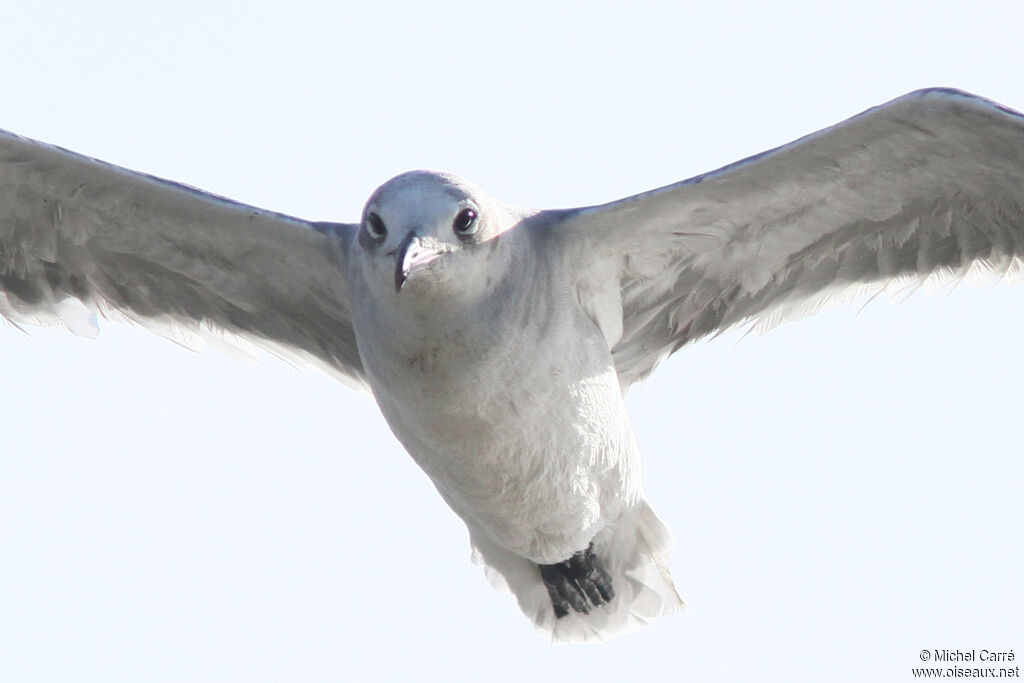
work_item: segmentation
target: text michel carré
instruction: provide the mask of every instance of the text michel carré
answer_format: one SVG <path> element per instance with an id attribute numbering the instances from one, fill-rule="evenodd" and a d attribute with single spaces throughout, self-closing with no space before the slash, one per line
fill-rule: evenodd
<path id="1" fill-rule="evenodd" d="M 980 661 L 1015 661 L 1015 656 L 1013 650 L 1003 652 L 991 651 L 986 649 L 978 650 L 953 650 L 944 649 L 940 650 L 933 650 L 933 661 L 963 661 L 967 662 Z"/>

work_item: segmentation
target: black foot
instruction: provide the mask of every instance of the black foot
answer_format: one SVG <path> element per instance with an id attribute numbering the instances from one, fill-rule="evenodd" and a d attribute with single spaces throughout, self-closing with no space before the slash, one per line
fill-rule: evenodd
<path id="1" fill-rule="evenodd" d="M 557 564 L 539 565 L 541 575 L 546 585 L 557 619 L 568 615 L 570 608 L 582 614 L 589 614 L 591 605 L 596 607 L 608 603 L 614 596 L 611 580 L 598 559 L 593 553 L 592 545 L 585 550 L 577 552 L 567 560 Z"/>

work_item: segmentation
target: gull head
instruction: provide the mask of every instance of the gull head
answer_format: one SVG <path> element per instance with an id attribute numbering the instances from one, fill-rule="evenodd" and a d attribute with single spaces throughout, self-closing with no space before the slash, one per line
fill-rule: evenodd
<path id="1" fill-rule="evenodd" d="M 411 171 L 389 180 L 372 194 L 364 209 L 358 233 L 356 250 L 360 255 L 364 277 L 370 290 L 379 295 L 403 299 L 416 298 L 421 294 L 465 295 L 491 284 L 499 253 L 498 244 L 503 230 L 513 223 L 504 207 L 490 199 L 472 183 L 453 174 L 435 171 Z"/>

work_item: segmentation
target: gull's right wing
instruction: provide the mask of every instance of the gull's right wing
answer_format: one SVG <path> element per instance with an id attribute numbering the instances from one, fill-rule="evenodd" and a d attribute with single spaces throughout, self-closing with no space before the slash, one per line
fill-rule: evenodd
<path id="1" fill-rule="evenodd" d="M 315 363 L 357 386 L 363 384 L 363 372 L 351 322 L 344 273 L 345 248 L 355 227 L 347 224 L 316 224 L 237 203 L 178 184 L 140 174 L 0 130 L 0 317 L 16 322 L 62 322 L 75 327 L 73 299 L 83 303 L 76 311 L 119 315 L 173 337 L 190 330 L 208 338 L 225 335 L 250 341 L 291 358 Z"/>

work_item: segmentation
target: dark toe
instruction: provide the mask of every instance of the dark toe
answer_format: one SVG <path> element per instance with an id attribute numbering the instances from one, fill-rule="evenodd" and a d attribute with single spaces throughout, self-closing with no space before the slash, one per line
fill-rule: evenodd
<path id="1" fill-rule="evenodd" d="M 605 571 L 599 559 L 593 554 L 591 545 L 587 550 L 574 554 L 569 561 L 570 568 L 577 582 L 581 586 L 595 606 L 609 602 L 614 596 L 611 580 Z"/>
<path id="2" fill-rule="evenodd" d="M 582 614 L 589 614 L 591 606 L 600 606 L 609 602 L 614 596 L 611 580 L 597 557 L 592 553 L 592 546 L 576 553 L 564 562 L 539 566 L 542 578 L 545 583 L 556 617 L 561 618 L 568 615 L 570 609 Z"/>
<path id="3" fill-rule="evenodd" d="M 550 564 L 546 566 L 542 565 L 541 570 L 549 596 L 551 600 L 554 612 L 557 618 L 562 618 L 568 615 L 570 609 L 570 605 L 567 599 L 563 597 L 555 584 L 554 580 L 545 575 L 545 570 L 551 567 Z"/>
<path id="4" fill-rule="evenodd" d="M 541 574 L 551 599 L 556 617 L 561 618 L 569 613 L 570 607 L 579 612 L 588 613 L 589 609 L 586 605 L 585 598 L 581 596 L 570 578 L 563 572 L 560 564 L 552 564 L 550 565 L 540 565 Z"/>

